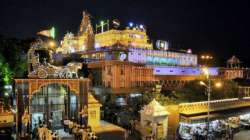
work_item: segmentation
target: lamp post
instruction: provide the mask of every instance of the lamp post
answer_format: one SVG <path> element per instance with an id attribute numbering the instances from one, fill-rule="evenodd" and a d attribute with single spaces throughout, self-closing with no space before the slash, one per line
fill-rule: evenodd
<path id="1" fill-rule="evenodd" d="M 207 109 L 207 138 L 209 134 L 209 130 L 210 118 L 210 107 L 211 93 L 211 82 L 210 78 L 207 78 L 208 82 L 208 84 L 206 84 L 202 81 L 200 81 L 200 84 L 206 87 L 207 95 L 208 108 Z"/>
<path id="2" fill-rule="evenodd" d="M 209 138 L 208 135 L 209 137 L 209 132 L 210 116 L 210 107 L 211 93 L 212 89 L 211 88 L 211 80 L 209 76 L 209 72 L 208 68 L 204 67 L 202 70 L 204 74 L 206 77 L 208 83 L 206 84 L 205 82 L 201 81 L 200 80 L 200 85 L 204 86 L 206 87 L 207 95 L 208 108 L 207 111 L 207 139 Z M 216 82 L 218 83 L 215 83 L 215 87 L 219 88 L 220 87 L 222 86 L 220 82 Z"/>
<path id="3" fill-rule="evenodd" d="M 213 56 L 209 55 L 201 55 L 201 57 L 200 58 L 204 66 L 205 65 L 209 65 L 210 60 L 214 59 L 213 58 Z"/>

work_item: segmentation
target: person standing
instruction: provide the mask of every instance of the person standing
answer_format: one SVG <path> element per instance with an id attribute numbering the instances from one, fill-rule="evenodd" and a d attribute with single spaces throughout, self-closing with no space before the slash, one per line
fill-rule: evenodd
<path id="1" fill-rule="evenodd" d="M 41 125 L 42 125 L 42 121 L 40 117 L 38 117 L 38 124 Z"/>
<path id="2" fill-rule="evenodd" d="M 37 139 L 38 137 L 37 138 L 38 134 L 38 128 L 37 124 L 35 124 L 35 128 L 33 129 L 32 134 L 33 139 Z"/>
<path id="3" fill-rule="evenodd" d="M 82 140 L 87 140 L 87 135 L 88 135 L 85 129 L 84 131 L 83 129 L 82 134 Z"/>
<path id="4" fill-rule="evenodd" d="M 80 118 L 80 124 L 83 125 L 87 126 L 87 121 L 88 117 L 87 119 L 88 115 L 88 109 L 86 105 L 83 106 L 85 107 L 81 110 L 80 115 L 81 115 Z"/>
<path id="5" fill-rule="evenodd" d="M 74 125 L 74 122 L 73 121 L 69 121 L 68 126 L 69 130 L 69 134 L 72 134 L 72 130 Z"/>
<path id="6" fill-rule="evenodd" d="M 127 140 L 128 138 L 128 134 L 127 130 L 125 130 L 124 135 L 124 140 Z"/>
<path id="7" fill-rule="evenodd" d="M 67 132 L 68 131 L 67 128 L 68 130 L 69 120 L 68 119 L 64 119 L 63 123 L 64 127 L 64 131 Z"/>
<path id="8" fill-rule="evenodd" d="M 229 131 L 229 139 L 232 140 L 233 140 L 233 130 L 230 126 Z"/>

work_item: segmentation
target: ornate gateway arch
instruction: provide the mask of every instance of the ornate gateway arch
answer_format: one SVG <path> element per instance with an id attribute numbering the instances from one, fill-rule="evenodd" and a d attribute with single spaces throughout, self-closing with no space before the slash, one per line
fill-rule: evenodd
<path id="1" fill-rule="evenodd" d="M 35 92 L 39 90 L 42 86 L 44 86 L 52 84 L 56 84 L 65 85 L 69 87 L 71 91 L 73 91 L 77 96 L 81 96 L 79 95 L 82 94 L 84 95 L 84 92 L 87 96 L 87 92 L 90 88 L 90 80 L 85 78 L 86 79 L 15 79 L 15 82 L 17 94 L 20 94 L 20 92 L 24 92 L 28 93 L 30 99 L 32 97 Z"/>
<path id="2" fill-rule="evenodd" d="M 60 121 L 66 118 L 70 119 L 74 118 L 77 120 L 79 115 L 79 111 L 86 105 L 88 104 L 88 92 L 90 88 L 90 79 L 15 79 L 15 86 L 17 110 L 17 126 L 21 126 L 23 122 L 21 121 L 25 111 L 30 115 L 30 120 L 29 126 L 31 126 L 31 129 L 35 127 L 41 119 L 42 121 L 49 125 L 49 119 L 53 120 L 53 128 L 57 129 L 62 126 Z M 57 89 L 63 88 L 65 92 Z M 21 132 L 21 128 L 18 128 L 18 131 Z"/>

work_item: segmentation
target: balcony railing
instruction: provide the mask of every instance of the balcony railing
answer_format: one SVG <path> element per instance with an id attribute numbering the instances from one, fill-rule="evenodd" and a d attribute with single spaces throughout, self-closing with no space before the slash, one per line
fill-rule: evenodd
<path id="1" fill-rule="evenodd" d="M 250 105 L 250 97 L 246 97 L 242 99 L 234 98 L 230 99 L 218 100 L 210 101 L 210 111 L 216 111 L 232 109 L 247 107 L 249 107 Z M 179 104 L 179 113 L 185 114 L 190 115 L 188 114 L 193 114 L 204 113 L 208 111 L 208 102 L 206 101 L 202 102 L 186 103 Z"/>

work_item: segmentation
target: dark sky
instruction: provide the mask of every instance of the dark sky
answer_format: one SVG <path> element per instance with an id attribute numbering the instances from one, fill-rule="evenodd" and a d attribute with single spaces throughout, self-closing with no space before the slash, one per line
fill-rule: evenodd
<path id="1" fill-rule="evenodd" d="M 246 0 L 164 0 L 0 0 L 0 34 L 9 37 L 25 38 L 34 37 L 37 31 L 53 26 L 57 28 L 58 38 L 60 40 L 66 31 L 71 31 L 76 32 L 79 26 L 83 10 L 88 10 L 93 17 L 93 23 L 107 18 L 112 19 L 117 18 L 125 25 L 130 21 L 145 24 L 152 40 L 160 39 L 165 40 L 169 40 L 173 47 L 182 48 L 192 48 L 195 53 L 209 52 L 213 54 L 217 63 L 222 62 L 233 54 L 237 55 L 245 64 L 250 64 L 250 57 L 249 53 L 250 41 L 250 2 Z"/>

